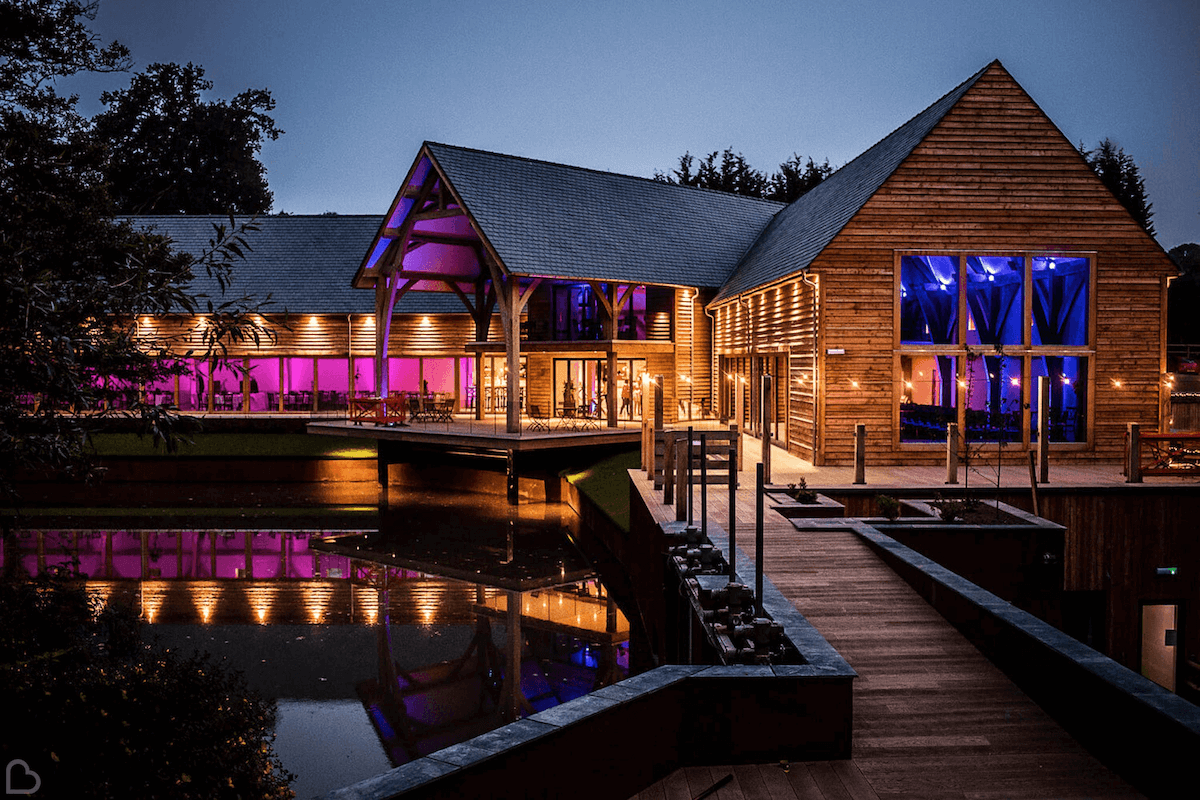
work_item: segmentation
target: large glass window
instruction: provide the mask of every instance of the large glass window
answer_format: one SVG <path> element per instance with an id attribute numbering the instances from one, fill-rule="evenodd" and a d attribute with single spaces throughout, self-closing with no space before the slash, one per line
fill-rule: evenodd
<path id="1" fill-rule="evenodd" d="M 1049 424 L 1049 441 L 1054 442 L 1086 442 L 1086 421 L 1088 374 L 1088 359 L 1082 357 L 1060 356 L 1042 356 L 1033 358 L 1031 374 L 1031 391 L 1033 398 L 1031 409 L 1031 441 L 1036 441 L 1038 437 L 1037 379 L 1042 376 L 1048 379 L 1050 413 Z"/>
<path id="2" fill-rule="evenodd" d="M 969 442 L 1035 442 L 1037 438 L 1036 379 L 1047 377 L 1051 387 L 1049 431 L 1052 442 L 1079 443 L 1087 442 L 1086 397 L 1089 379 L 1087 358 L 1068 348 L 1090 347 L 1089 318 L 1091 260 L 1085 256 L 1003 254 L 905 255 L 899 259 L 900 343 L 900 438 L 902 442 L 942 441 L 947 423 L 957 421 Z"/>
<path id="3" fill-rule="evenodd" d="M 966 268 L 968 313 L 967 344 L 1022 345 L 1024 332 L 1024 257 L 969 256 L 966 260 Z"/>
<path id="4" fill-rule="evenodd" d="M 1090 264 L 1088 258 L 1047 256 L 1032 258 L 1033 279 L 1032 342 L 1034 346 L 1060 345 L 1065 346 L 1086 346 L 1088 342 L 1088 287 L 1090 276 Z"/>
<path id="5" fill-rule="evenodd" d="M 901 441 L 945 441 L 948 424 L 957 422 L 957 359 L 953 356 L 901 356 L 902 385 L 900 414 L 901 428 Z"/>
<path id="6" fill-rule="evenodd" d="M 905 344 L 958 344 L 958 258 L 951 256 L 904 256 L 901 260 L 901 342 Z"/>

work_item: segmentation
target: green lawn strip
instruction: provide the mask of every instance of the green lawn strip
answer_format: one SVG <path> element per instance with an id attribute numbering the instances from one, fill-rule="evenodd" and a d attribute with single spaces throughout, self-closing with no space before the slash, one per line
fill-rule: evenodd
<path id="1" fill-rule="evenodd" d="M 630 523 L 628 470 L 639 466 L 640 454 L 635 450 L 616 454 L 577 470 L 569 470 L 564 473 L 568 481 L 605 513 L 613 523 L 628 533 Z"/>
<path id="2" fill-rule="evenodd" d="M 317 436 L 300 433 L 281 433 L 195 434 L 192 444 L 183 444 L 175 454 L 169 454 L 160 446 L 156 448 L 151 437 L 128 433 L 96 434 L 92 440 L 100 457 L 229 457 L 375 459 L 376 455 L 375 443 L 361 443 L 338 437 Z"/>

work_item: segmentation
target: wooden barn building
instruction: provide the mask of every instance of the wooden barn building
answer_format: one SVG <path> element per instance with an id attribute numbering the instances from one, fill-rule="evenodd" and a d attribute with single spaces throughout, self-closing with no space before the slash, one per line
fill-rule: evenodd
<path id="1" fill-rule="evenodd" d="M 1119 459 L 1128 422 L 1158 431 L 1166 419 L 1166 284 L 1177 268 L 1091 171 L 1082 156 L 999 62 L 992 62 L 791 205 L 435 143 L 423 144 L 385 217 L 272 217 L 263 219 L 237 290 L 271 290 L 292 316 L 277 344 L 235 352 L 250 370 L 245 380 L 230 382 L 217 373 L 157 390 L 199 410 L 336 412 L 356 393 L 437 392 L 452 396 L 458 413 L 506 415 L 508 431 L 520 431 L 524 413 L 559 415 L 581 408 L 611 426 L 639 417 L 648 379 L 661 375 L 668 421 L 735 414 L 753 431 L 759 418 L 761 374 L 773 376 L 771 436 L 779 446 L 820 465 L 850 462 L 856 423 L 866 424 L 868 463 L 935 463 L 943 459 L 947 424 L 956 423 L 972 442 L 1005 442 L 1014 458 L 1036 444 L 1038 425 L 1037 380 L 1051 385 L 1047 431 L 1054 460 Z M 205 218 L 146 218 L 183 247 L 197 248 L 212 232 Z M 520 396 L 506 394 L 511 374 L 520 375 Z"/>

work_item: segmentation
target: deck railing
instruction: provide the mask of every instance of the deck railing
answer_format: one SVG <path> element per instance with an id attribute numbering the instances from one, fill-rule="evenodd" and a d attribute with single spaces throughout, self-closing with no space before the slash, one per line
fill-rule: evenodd
<path id="1" fill-rule="evenodd" d="M 1142 433 L 1136 423 L 1131 423 L 1126 433 L 1125 448 L 1126 453 L 1124 473 L 1128 483 L 1140 483 L 1143 476 L 1159 476 L 1200 475 L 1200 433 Z"/>

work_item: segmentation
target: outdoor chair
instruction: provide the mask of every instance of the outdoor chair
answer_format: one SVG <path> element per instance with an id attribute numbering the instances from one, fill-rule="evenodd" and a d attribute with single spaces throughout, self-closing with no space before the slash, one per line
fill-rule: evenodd
<path id="1" fill-rule="evenodd" d="M 550 420 L 549 415 L 544 413 L 537 404 L 530 404 L 528 407 L 528 415 L 530 419 L 530 431 L 540 431 L 550 432 Z"/>

